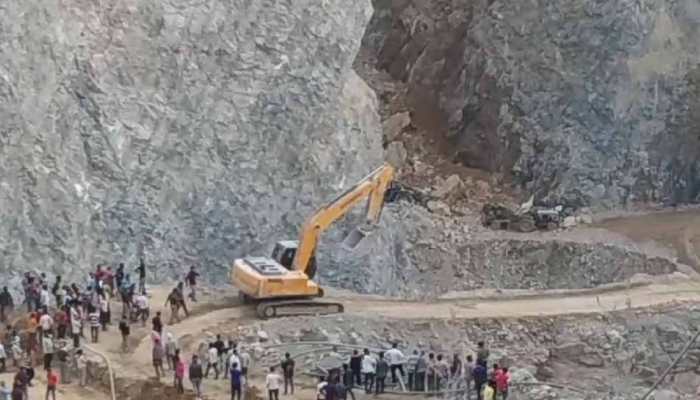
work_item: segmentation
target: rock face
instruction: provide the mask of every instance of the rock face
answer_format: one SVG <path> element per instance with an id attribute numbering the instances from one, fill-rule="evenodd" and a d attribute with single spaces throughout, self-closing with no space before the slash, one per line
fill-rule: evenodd
<path id="1" fill-rule="evenodd" d="M 130 0 L 107 4 L 70 0 L 59 3 L 34 0 L 9 0 L 0 5 L 0 252 L 0 273 L 11 278 L 21 270 L 36 269 L 73 275 L 100 262 L 133 262 L 142 253 L 155 280 L 182 273 L 189 264 L 200 264 L 204 272 L 221 275 L 234 258 L 249 252 L 266 253 L 273 241 L 294 236 L 307 213 L 342 187 L 364 175 L 383 161 L 381 135 L 374 94 L 352 71 L 351 66 L 372 11 L 370 1 L 214 1 L 196 4 L 183 1 Z"/>
<path id="2" fill-rule="evenodd" d="M 558 201 L 574 206 L 586 205 L 611 206 L 636 202 L 693 202 L 700 193 L 699 156 L 700 144 L 696 136 L 700 103 L 700 45 L 696 39 L 700 24 L 700 6 L 693 0 L 600 1 L 580 0 L 520 2 L 473 0 L 375 0 L 377 11 L 363 43 L 378 59 L 377 67 L 388 71 L 395 79 L 408 83 L 413 123 L 436 132 L 451 157 L 469 166 L 507 174 L 527 193 L 535 193 L 538 201 Z"/>

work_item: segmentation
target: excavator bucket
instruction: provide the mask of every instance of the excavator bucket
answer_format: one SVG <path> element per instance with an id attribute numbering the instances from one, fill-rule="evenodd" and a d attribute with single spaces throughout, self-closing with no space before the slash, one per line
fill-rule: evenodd
<path id="1" fill-rule="evenodd" d="M 371 231 L 364 229 L 358 228 L 354 228 L 343 241 L 343 245 L 346 249 L 350 250 L 354 250 L 364 238 L 370 235 Z"/>

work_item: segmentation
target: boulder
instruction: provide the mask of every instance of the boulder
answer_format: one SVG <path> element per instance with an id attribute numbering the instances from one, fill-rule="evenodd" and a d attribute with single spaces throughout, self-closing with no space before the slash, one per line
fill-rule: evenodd
<path id="1" fill-rule="evenodd" d="M 394 141 L 399 137 L 403 130 L 411 124 L 411 118 L 409 112 L 402 112 L 393 115 L 386 120 L 382 124 L 382 128 L 384 135 L 385 140 L 388 144 Z"/>
<path id="2" fill-rule="evenodd" d="M 439 187 L 432 193 L 435 197 L 439 198 L 443 198 L 448 196 L 463 188 L 463 183 L 459 176 L 455 174 L 451 175 L 439 185 Z"/>
<path id="3" fill-rule="evenodd" d="M 403 143 L 398 141 L 389 143 L 387 147 L 386 152 L 386 161 L 391 165 L 398 169 L 402 168 L 405 165 L 407 157 L 407 151 L 405 148 Z"/>

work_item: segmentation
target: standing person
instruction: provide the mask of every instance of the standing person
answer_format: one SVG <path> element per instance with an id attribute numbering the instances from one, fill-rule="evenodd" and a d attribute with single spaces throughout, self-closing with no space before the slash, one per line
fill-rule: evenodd
<path id="1" fill-rule="evenodd" d="M 11 345 L 11 349 L 13 361 L 13 366 L 18 367 L 20 362 L 22 359 L 24 354 L 21 345 L 21 340 L 16 330 L 12 334 Z"/>
<path id="2" fill-rule="evenodd" d="M 424 351 L 421 352 L 415 366 L 415 375 L 414 388 L 413 390 L 421 392 L 425 391 L 425 386 L 427 367 L 427 362 Z"/>
<path id="3" fill-rule="evenodd" d="M 436 391 L 441 391 L 444 384 L 445 386 L 448 381 L 449 377 L 449 366 L 447 360 L 444 359 L 442 353 L 437 356 L 436 370 L 437 368 L 436 375 Z"/>
<path id="4" fill-rule="evenodd" d="M 10 311 L 14 306 L 14 302 L 12 297 L 7 287 L 5 285 L 0 293 L 0 322 L 6 322 L 7 312 Z"/>
<path id="5" fill-rule="evenodd" d="M 124 268 L 124 264 L 120 263 L 117 268 L 115 275 L 115 280 L 116 286 L 115 288 L 120 291 L 125 275 Z"/>
<path id="6" fill-rule="evenodd" d="M 488 360 L 490 353 L 489 349 L 486 347 L 484 342 L 480 340 L 477 344 L 477 356 L 476 363 L 481 365 L 486 368 L 487 368 L 488 364 Z"/>
<path id="7" fill-rule="evenodd" d="M 200 362 L 199 358 L 196 354 L 192 356 L 192 360 L 189 369 L 189 378 L 192 384 L 196 399 L 202 399 L 202 390 L 201 386 L 203 377 L 202 366 Z"/>
<path id="8" fill-rule="evenodd" d="M 153 364 L 156 374 L 156 379 L 160 381 L 161 374 L 165 375 L 163 368 L 163 359 L 165 355 L 165 351 L 161 341 L 160 337 L 155 337 L 153 343 L 152 356 Z"/>
<path id="9" fill-rule="evenodd" d="M 218 359 L 217 363 L 219 367 L 220 371 L 222 371 L 221 375 L 222 379 L 226 379 L 225 361 L 226 349 L 226 345 L 222 339 L 220 334 L 217 334 L 214 344 L 217 350 L 218 354 Z"/>
<path id="10" fill-rule="evenodd" d="M 483 390 L 482 397 L 483 400 L 496 400 L 495 397 L 496 389 L 495 391 L 496 385 L 494 381 L 489 381 Z"/>
<path id="11" fill-rule="evenodd" d="M 347 399 L 348 393 L 353 400 L 356 400 L 352 389 L 354 378 L 353 373 L 348 364 L 344 363 L 343 366 L 343 377 L 342 382 L 336 383 L 336 391 L 338 399 L 341 400 Z"/>
<path id="12" fill-rule="evenodd" d="M 48 309 L 44 308 L 41 316 L 39 319 L 39 326 L 41 330 L 40 338 L 43 338 L 44 336 L 53 332 L 53 327 L 54 323 L 53 319 L 48 312 Z"/>
<path id="13" fill-rule="evenodd" d="M 183 360 L 182 360 L 178 351 L 174 356 L 175 374 L 174 373 L 175 381 L 175 387 L 178 393 L 184 393 L 183 381 L 185 373 L 185 364 Z"/>
<path id="14" fill-rule="evenodd" d="M 366 393 L 368 394 L 372 392 L 376 370 L 376 361 L 371 355 L 368 349 L 365 348 L 363 351 L 362 366 L 361 371 L 364 377 L 364 388 Z"/>
<path id="15" fill-rule="evenodd" d="M 54 353 L 55 349 L 53 337 L 51 333 L 46 333 L 42 339 L 42 343 L 44 363 L 44 368 L 46 371 L 50 371 Z"/>
<path id="16" fill-rule="evenodd" d="M 174 370 L 176 367 L 175 357 L 177 349 L 177 343 L 172 334 L 169 331 L 166 335 L 167 342 L 166 340 L 165 347 L 166 359 L 169 370 Z"/>
<path id="17" fill-rule="evenodd" d="M 185 283 L 190 289 L 189 298 L 194 302 L 196 302 L 196 294 L 197 278 L 201 275 L 195 270 L 195 266 L 191 266 L 190 269 L 185 278 Z"/>
<path id="18" fill-rule="evenodd" d="M 56 343 L 56 358 L 59 368 L 59 375 L 63 383 L 68 384 L 71 382 L 68 372 L 68 362 L 69 356 L 68 341 L 65 339 L 58 339 Z"/>
<path id="19" fill-rule="evenodd" d="M 508 395 L 509 391 L 509 387 L 511 376 L 509 372 L 508 368 L 504 367 L 500 371 L 495 380 L 497 393 L 499 394 L 502 400 L 507 400 Z"/>
<path id="20" fill-rule="evenodd" d="M 99 296 L 99 302 L 100 320 L 102 331 L 107 331 L 107 325 L 110 324 L 109 313 L 110 306 L 109 304 L 108 291 L 103 289 Z"/>
<path id="21" fill-rule="evenodd" d="M 71 332 L 73 340 L 73 348 L 80 348 L 80 341 L 82 326 L 81 316 L 77 306 L 77 303 L 73 303 L 70 308 L 70 316 Z"/>
<path id="22" fill-rule="evenodd" d="M 57 275 L 56 280 L 53 286 L 52 285 L 51 293 L 53 294 L 55 301 L 57 309 L 58 308 L 62 307 L 63 303 L 64 296 L 61 292 L 62 286 L 62 279 L 61 275 Z"/>
<path id="23" fill-rule="evenodd" d="M 266 387 L 268 391 L 268 400 L 279 400 L 279 389 L 281 385 L 281 378 L 275 371 L 275 367 L 271 365 L 270 371 L 266 377 Z"/>
<path id="24" fill-rule="evenodd" d="M 90 328 L 91 336 L 92 343 L 98 343 L 99 338 L 100 326 L 100 313 L 93 305 L 89 305 L 88 312 L 88 319 L 90 324 Z"/>
<path id="25" fill-rule="evenodd" d="M 140 258 L 140 262 L 139 265 L 136 270 L 138 272 L 139 282 L 139 286 L 138 293 L 145 294 L 146 292 L 146 268 L 145 263 L 143 258 Z"/>
<path id="26" fill-rule="evenodd" d="M 288 388 L 290 389 L 289 393 L 294 394 L 294 377 L 295 361 L 291 358 L 290 353 L 285 353 L 285 359 L 282 361 L 281 366 L 284 378 L 284 395 L 288 395 Z"/>
<path id="27" fill-rule="evenodd" d="M 464 376 L 466 389 L 465 390 L 465 400 L 471 400 L 471 392 L 474 385 L 474 378 L 473 374 L 474 368 L 474 364 L 472 355 L 467 355 L 465 364 L 464 365 Z"/>
<path id="28" fill-rule="evenodd" d="M 162 338 L 163 326 L 163 325 L 161 317 L 161 313 L 159 310 L 157 313 L 156 311 L 156 315 L 152 320 L 152 330 L 158 333 Z"/>
<path id="29" fill-rule="evenodd" d="M 63 305 L 61 307 L 57 309 L 54 315 L 54 323 L 57 329 L 57 339 L 65 339 L 68 326 L 68 316 Z"/>
<path id="30" fill-rule="evenodd" d="M 207 355 L 208 357 L 206 371 L 204 375 L 205 379 L 209 377 L 209 371 L 213 368 L 215 372 L 215 379 L 219 379 L 219 373 L 218 362 L 219 360 L 218 351 L 214 343 L 210 343 Z"/>
<path id="31" fill-rule="evenodd" d="M 354 349 L 350 361 L 350 368 L 352 372 L 353 376 L 354 385 L 358 386 L 362 385 L 362 356 L 357 349 Z"/>
<path id="32" fill-rule="evenodd" d="M 28 335 L 26 348 L 27 350 L 27 354 L 31 357 L 32 353 L 35 349 L 37 345 L 37 337 L 38 323 L 37 318 L 34 312 L 29 314 L 27 321 L 27 326 L 26 331 Z"/>
<path id="33" fill-rule="evenodd" d="M 40 309 L 48 309 L 48 308 L 50 304 L 50 295 L 47 284 L 43 284 L 40 289 L 39 296 L 39 303 Z"/>
<path id="34" fill-rule="evenodd" d="M 142 326 L 145 326 L 149 316 L 149 304 L 148 299 L 145 293 L 137 293 L 134 299 L 135 306 L 137 310 L 137 314 L 138 318 L 142 321 Z"/>
<path id="35" fill-rule="evenodd" d="M 6 381 L 0 381 L 0 400 L 12 400 L 12 389 L 8 388 L 5 382 Z"/>
<path id="36" fill-rule="evenodd" d="M 2 342 L 0 342 L 0 373 L 4 373 L 6 370 L 6 360 L 7 356 L 5 348 Z"/>
<path id="37" fill-rule="evenodd" d="M 77 355 L 76 364 L 78 370 L 80 386 L 82 387 L 86 386 L 87 374 L 87 359 L 85 355 L 81 349 L 79 349 L 76 354 Z"/>
<path id="38" fill-rule="evenodd" d="M 473 369 L 473 374 L 474 388 L 477 395 L 477 400 L 482 400 L 484 386 L 487 382 L 487 370 L 485 366 L 478 362 Z"/>
<path id="39" fill-rule="evenodd" d="M 462 375 L 463 369 L 462 361 L 459 353 L 454 353 L 452 362 L 450 366 L 450 381 L 451 385 L 457 385 Z"/>
<path id="40" fill-rule="evenodd" d="M 427 363 L 427 389 L 431 392 L 436 390 L 437 370 L 437 364 L 434 353 L 429 353 Z"/>
<path id="41" fill-rule="evenodd" d="M 408 391 L 414 391 L 416 387 L 416 367 L 418 362 L 419 356 L 418 350 L 414 350 L 411 356 L 409 356 L 406 365 L 407 372 L 408 376 Z"/>
<path id="42" fill-rule="evenodd" d="M 52 400 L 56 400 L 56 391 L 59 381 L 59 377 L 51 368 L 47 368 L 47 389 L 45 399 L 48 400 L 51 394 Z"/>
<path id="43" fill-rule="evenodd" d="M 396 371 L 399 371 L 402 379 L 404 375 L 403 363 L 405 358 L 404 355 L 398 348 L 398 343 L 393 343 L 392 348 L 386 352 L 386 357 L 387 361 L 390 366 L 392 378 L 392 384 L 397 384 L 397 376 Z"/>
<path id="44" fill-rule="evenodd" d="M 376 387 L 375 394 L 384 393 L 385 387 L 385 382 L 388 371 L 390 366 L 384 358 L 384 352 L 380 352 L 376 365 L 376 369 L 375 386 Z"/>
<path id="45" fill-rule="evenodd" d="M 241 400 L 242 386 L 242 375 L 240 370 L 240 366 L 234 361 L 230 366 L 231 393 L 231 400 Z"/>
<path id="46" fill-rule="evenodd" d="M 130 333 L 130 327 L 127 319 L 126 318 L 122 318 L 119 325 L 120 334 L 122 339 L 121 348 L 124 353 L 128 352 L 128 341 Z"/>
<path id="47" fill-rule="evenodd" d="M 241 366 L 241 371 L 244 378 L 246 378 L 247 377 L 248 369 L 250 365 L 251 360 L 251 356 L 250 355 L 242 345 L 241 348 L 240 356 Z M 244 382 L 244 387 L 245 385 L 245 380 Z"/>

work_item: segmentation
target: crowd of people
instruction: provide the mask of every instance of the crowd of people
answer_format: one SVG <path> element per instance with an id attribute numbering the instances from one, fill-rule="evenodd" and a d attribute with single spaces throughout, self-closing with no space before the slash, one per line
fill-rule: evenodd
<path id="1" fill-rule="evenodd" d="M 466 400 L 507 400 L 510 383 L 510 373 L 506 367 L 502 367 L 495 363 L 489 369 L 488 362 L 490 352 L 483 342 L 479 342 L 475 354 L 461 355 L 457 353 L 449 360 L 441 354 L 428 353 L 416 350 L 409 356 L 405 356 L 395 343 L 390 350 L 379 352 L 374 356 L 367 348 L 361 353 L 356 349 L 341 368 L 330 370 L 326 376 L 322 376 L 317 387 L 317 400 L 343 400 L 349 398 L 356 399 L 353 389 L 360 388 L 368 394 L 378 395 L 385 392 L 386 382 L 390 377 L 391 384 L 403 390 L 422 392 L 441 392 L 445 391 L 462 392 Z M 288 385 L 293 388 L 293 362 L 287 353 L 285 360 L 281 364 L 286 394 Z M 276 394 L 270 393 L 270 400 L 276 399 Z"/>
<path id="2" fill-rule="evenodd" d="M 0 372 L 6 372 L 10 367 L 16 370 L 11 387 L 0 381 L 0 400 L 28 400 L 28 390 L 35 375 L 35 367 L 41 367 L 46 373 L 46 398 L 55 398 L 59 379 L 65 383 L 70 382 L 72 375 L 79 379 L 80 385 L 85 385 L 87 374 L 87 358 L 80 345 L 85 341 L 88 330 L 90 343 L 99 343 L 101 332 L 107 331 L 113 322 L 112 308 L 116 301 L 122 304 L 118 327 L 122 337 L 122 351 L 127 352 L 132 323 L 140 322 L 143 327 L 150 316 L 149 301 L 146 290 L 146 262 L 142 259 L 133 271 L 138 281 L 132 281 L 132 275 L 122 263 L 114 270 L 109 266 L 97 265 L 96 269 L 88 274 L 84 282 L 65 283 L 60 275 L 53 282 L 49 282 L 45 273 L 25 273 L 22 282 L 24 298 L 22 304 L 16 304 L 11 292 L 4 286 L 0 292 L 0 321 L 5 325 L 5 334 L 0 341 Z M 171 322 L 179 319 L 180 308 L 188 314 L 184 286 L 181 282 L 170 292 L 166 304 L 171 308 Z M 184 279 L 190 289 L 189 298 L 194 301 L 196 282 L 199 275 L 193 266 Z M 153 318 L 154 329 L 159 326 L 158 333 L 162 335 L 163 329 L 160 311 Z"/>

